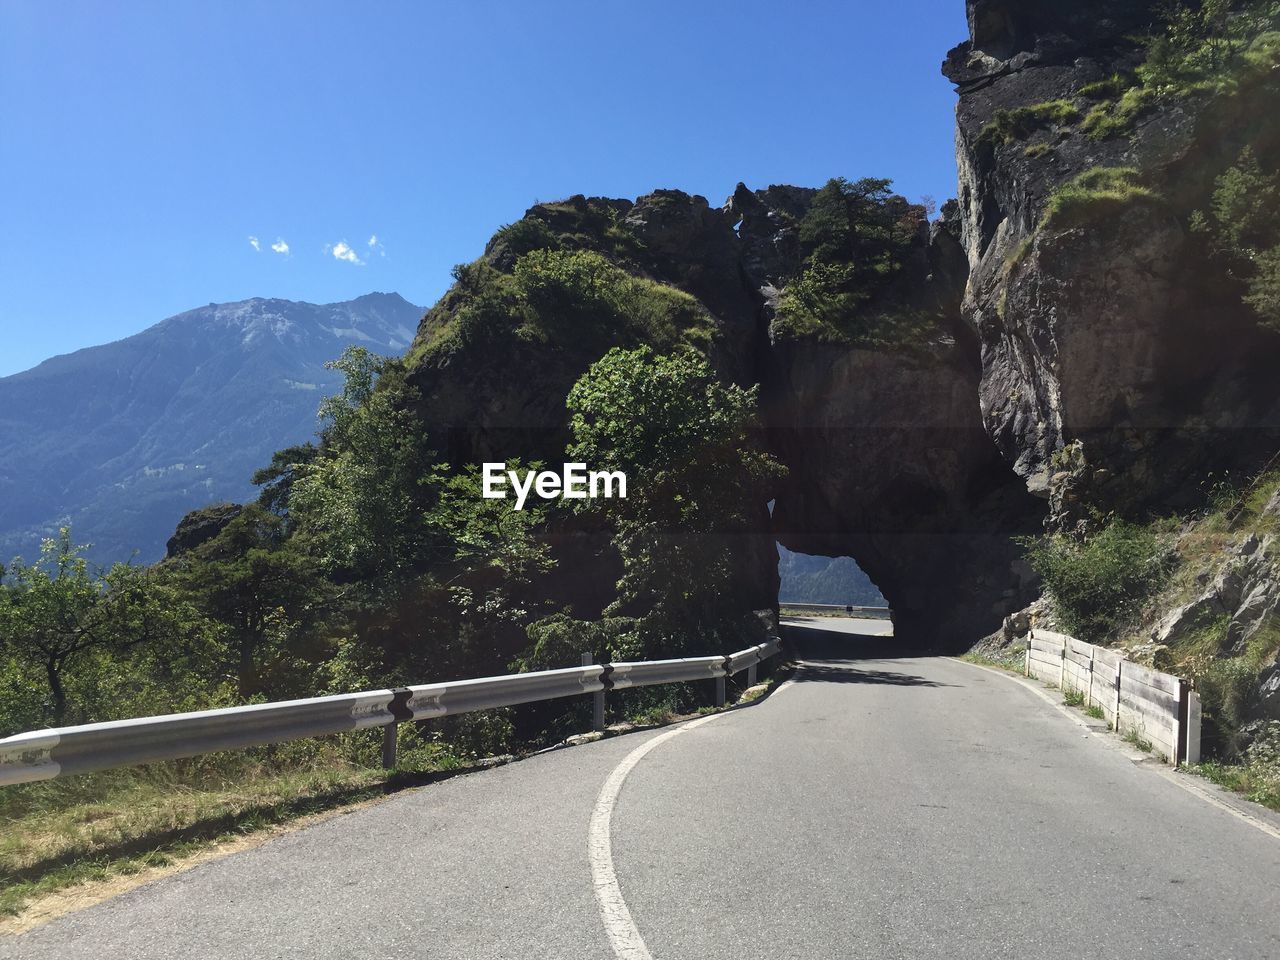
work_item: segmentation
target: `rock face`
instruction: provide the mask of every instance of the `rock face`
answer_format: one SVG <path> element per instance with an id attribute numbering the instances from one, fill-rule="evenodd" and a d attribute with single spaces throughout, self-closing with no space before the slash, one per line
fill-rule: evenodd
<path id="1" fill-rule="evenodd" d="M 1280 153 L 1280 73 L 1274 71 L 1229 98 L 1153 96 L 1120 125 L 1085 123 L 1120 109 L 1101 93 L 1146 56 L 1133 37 L 1153 27 L 1159 6 L 1150 0 L 1087 0 L 1069 5 L 1041 0 L 969 0 L 970 39 L 949 54 L 942 70 L 957 86 L 958 199 L 935 225 L 920 224 L 906 261 L 871 302 L 839 309 L 909 315 L 925 322 L 910 342 L 833 337 L 822 325 L 779 330 L 774 318 L 808 261 L 802 225 L 819 192 L 801 187 L 737 188 L 722 209 L 674 190 L 630 200 L 576 197 L 531 209 L 520 224 L 497 235 L 483 258 L 489 269 L 511 272 L 530 236 L 600 253 L 628 272 L 692 294 L 714 327 L 707 352 L 724 378 L 760 386 L 767 441 L 791 472 L 742 548 L 757 599 L 776 589 L 771 538 L 801 552 L 854 557 L 895 609 L 901 641 L 934 648 L 965 648 L 1034 598 L 1034 585 L 1012 537 L 1042 528 L 1073 529 L 1110 510 L 1133 515 L 1185 506 L 1206 473 L 1254 466 L 1280 446 L 1280 336 L 1262 329 L 1240 300 L 1241 289 L 1190 228 L 1192 211 L 1207 207 L 1214 180 L 1248 142 Z M 533 343 L 507 353 L 500 340 L 454 353 L 419 351 L 409 377 L 421 392 L 423 426 L 455 463 L 495 457 L 557 458 L 566 438 L 564 394 L 604 348 L 584 338 L 567 344 Z M 469 302 L 462 283 L 427 314 L 417 342 L 426 346 Z"/>
<path id="2" fill-rule="evenodd" d="M 1040 512 L 984 431 L 976 399 L 980 372 L 975 337 L 957 320 L 968 266 L 953 229 L 943 221 L 923 238 L 890 296 L 935 318 L 934 331 L 927 341 L 894 348 L 861 348 L 802 340 L 773 342 L 764 383 L 767 417 L 773 445 L 792 473 L 775 501 L 774 528 L 783 546 L 806 553 L 853 556 L 879 587 L 894 611 L 895 635 L 906 644 L 961 650 L 1030 598 L 1031 577 L 1010 537 L 1034 531 Z M 776 197 L 794 203 L 795 196 L 776 189 L 762 192 L 738 229 L 751 256 L 745 267 L 764 295 L 766 316 L 771 292 L 784 283 L 793 245 L 777 226 L 783 211 L 765 212 Z M 731 205 L 745 207 L 740 189 Z"/>
<path id="3" fill-rule="evenodd" d="M 1142 54 L 1127 37 L 1152 23 L 1154 3 L 1049 4 L 970 0 L 971 39 L 950 52 L 943 71 L 959 88 L 957 146 L 964 245 L 971 269 L 962 312 L 981 341 L 980 403 L 985 428 L 1033 494 L 1049 498 L 1057 476 L 1075 486 L 1071 500 L 1126 511 L 1152 506 L 1177 506 L 1189 475 L 1254 462 L 1280 439 L 1276 379 L 1265 374 L 1280 357 L 1280 337 L 1258 330 L 1223 275 L 1214 276 L 1205 247 L 1186 229 L 1191 210 L 1205 206 L 1214 176 L 1238 153 L 1244 137 L 1262 141 L 1275 134 L 1194 97 L 1162 103 L 1138 116 L 1131 129 L 1100 137 L 1086 131 L 1080 115 L 1090 108 L 1080 89 L 1135 66 Z M 1048 201 L 1073 178 L 1097 168 L 1135 169 L 1146 187 L 1128 202 L 1101 202 L 1068 221 L 1044 221 Z M 1083 462 L 1069 472 L 1054 458 L 1074 443 Z M 1020 116 L 1024 125 L 1006 137 L 997 124 Z M 1060 525 L 1069 526 L 1081 517 L 1057 503 Z M 1264 84 L 1249 96 L 1272 104 L 1275 91 Z M 1054 103 L 1070 105 L 1071 111 L 1053 116 Z"/>
<path id="4" fill-rule="evenodd" d="M 483 260 L 495 270 L 510 272 L 517 260 L 516 237 L 551 233 L 563 248 L 599 251 L 634 273 L 693 294 L 715 324 L 708 355 L 723 378 L 760 386 L 767 441 L 791 475 L 775 493 L 772 520 L 763 503 L 756 505 L 758 527 L 739 541 L 744 577 L 755 585 L 746 592 L 760 606 L 777 602 L 776 539 L 800 552 L 854 557 L 895 609 L 897 634 L 903 643 L 960 650 L 1029 600 L 1029 576 L 1010 537 L 1036 529 L 1042 512 L 984 431 L 977 400 L 980 369 L 977 337 L 961 320 L 960 304 L 969 270 L 952 204 L 949 221 L 921 226 L 905 267 L 877 302 L 927 317 L 928 336 L 909 345 L 861 347 L 801 338 L 772 342 L 769 334 L 775 303 L 802 266 L 799 226 L 817 191 L 780 185 L 753 192 L 741 183 L 722 209 L 677 191 L 663 191 L 630 201 L 579 197 L 531 208 L 518 230 L 495 236 Z M 581 337 L 571 342 L 522 344 L 518 350 L 478 346 L 424 352 L 409 377 L 421 394 L 419 410 L 427 435 L 457 463 L 516 456 L 556 461 L 568 437 L 564 399 L 570 386 L 604 350 Z M 583 612 L 600 606 L 617 571 L 593 531 L 559 531 L 560 583 Z M 428 313 L 418 338 L 425 345 L 475 298 L 459 285 Z"/>

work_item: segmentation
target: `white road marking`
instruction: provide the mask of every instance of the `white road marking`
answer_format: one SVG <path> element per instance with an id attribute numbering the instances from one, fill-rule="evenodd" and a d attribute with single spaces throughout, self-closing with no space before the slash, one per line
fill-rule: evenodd
<path id="1" fill-rule="evenodd" d="M 649 740 L 628 754 L 611 773 L 599 793 L 590 822 L 588 838 L 588 852 L 594 889 L 605 929 L 616 956 L 621 960 L 653 960 L 632 917 L 621 892 L 613 862 L 611 836 L 612 816 L 622 784 L 641 759 L 663 742 L 728 714 L 720 713 L 693 720 Z"/>

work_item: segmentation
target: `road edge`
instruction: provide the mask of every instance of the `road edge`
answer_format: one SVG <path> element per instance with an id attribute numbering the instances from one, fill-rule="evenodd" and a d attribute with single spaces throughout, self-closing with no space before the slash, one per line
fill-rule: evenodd
<path id="1" fill-rule="evenodd" d="M 1164 764 L 1157 765 L 1150 763 L 1147 755 L 1127 749 L 1119 736 L 1098 737 L 1107 748 L 1118 750 L 1136 765 L 1148 770 L 1181 789 L 1218 808 L 1280 842 L 1280 816 L 1269 810 L 1208 781 Z M 1110 728 L 1098 723 L 1089 723 L 1087 719 L 1050 695 L 1044 687 L 1016 674 L 958 657 L 946 657 L 951 661 L 1000 676 L 1023 687 L 1042 699 L 1079 726 L 1095 733 L 1111 733 Z"/>

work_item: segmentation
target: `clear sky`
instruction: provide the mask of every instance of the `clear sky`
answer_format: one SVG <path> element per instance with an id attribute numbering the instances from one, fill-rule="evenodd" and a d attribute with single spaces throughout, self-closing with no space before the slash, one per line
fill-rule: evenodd
<path id="1" fill-rule="evenodd" d="M 261 296 L 330 302 L 380 289 L 428 305 L 446 288 L 450 266 L 477 256 L 489 234 L 534 203 L 576 193 L 632 197 L 661 186 L 685 189 L 720 204 L 738 182 L 819 185 L 832 176 L 887 176 L 912 200 L 928 193 L 940 202 L 955 193 L 952 88 L 937 71 L 946 51 L 965 37 L 964 0 L 757 2 L 753 0 L 455 0 L 451 2 L 250 2 L 5 0 L 0 5 L 0 212 L 5 248 L 0 260 L 0 375 L 16 372 L 52 355 L 130 335 L 174 313 L 205 304 Z"/>

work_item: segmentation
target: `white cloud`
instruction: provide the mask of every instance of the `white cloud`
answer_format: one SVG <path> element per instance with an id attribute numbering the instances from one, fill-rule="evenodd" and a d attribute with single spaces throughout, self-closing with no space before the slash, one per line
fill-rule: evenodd
<path id="1" fill-rule="evenodd" d="M 371 253 L 375 252 L 382 257 L 386 257 L 384 245 L 379 240 L 375 233 L 368 238 L 367 245 Z"/>
<path id="2" fill-rule="evenodd" d="M 271 245 L 271 250 L 282 255 L 289 253 L 289 245 L 282 238 L 278 238 L 276 242 Z"/>
<path id="3" fill-rule="evenodd" d="M 344 241 L 340 241 L 329 248 L 334 258 L 356 265 L 361 265 L 363 262 L 354 250 Z"/>
<path id="4" fill-rule="evenodd" d="M 369 240 L 367 242 L 368 247 L 372 249 L 377 246 L 378 242 L 376 234 L 370 236 Z"/>
<path id="5" fill-rule="evenodd" d="M 249 236 L 248 241 L 252 248 L 257 252 L 261 252 L 261 246 L 259 240 L 256 236 Z"/>

